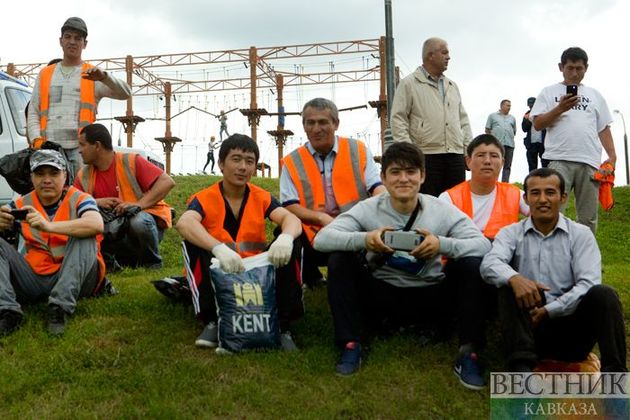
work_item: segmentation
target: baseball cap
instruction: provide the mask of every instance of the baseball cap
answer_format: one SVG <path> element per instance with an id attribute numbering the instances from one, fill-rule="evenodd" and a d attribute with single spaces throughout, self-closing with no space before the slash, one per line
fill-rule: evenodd
<path id="1" fill-rule="evenodd" d="M 87 26 L 82 18 L 76 17 L 71 17 L 66 20 L 61 29 L 62 35 L 65 30 L 70 29 L 76 30 L 83 33 L 86 38 L 88 34 Z"/>
<path id="2" fill-rule="evenodd" d="M 30 160 L 30 168 L 31 172 L 42 166 L 51 166 L 56 168 L 60 170 L 66 170 L 66 163 L 64 158 L 60 152 L 53 150 L 49 150 L 46 149 L 42 150 L 38 150 L 31 155 Z"/>
<path id="3" fill-rule="evenodd" d="M 535 103 L 536 99 L 535 97 L 529 97 L 527 100 L 527 102 L 528 106 L 532 106 Z"/>

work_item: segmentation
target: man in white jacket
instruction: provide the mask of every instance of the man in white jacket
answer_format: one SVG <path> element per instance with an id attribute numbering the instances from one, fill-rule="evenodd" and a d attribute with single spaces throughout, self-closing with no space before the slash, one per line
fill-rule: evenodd
<path id="1" fill-rule="evenodd" d="M 394 141 L 412 142 L 419 146 L 426 158 L 426 180 L 422 186 L 421 192 L 435 196 L 465 180 L 465 167 L 464 156 L 467 146 L 473 138 L 467 113 L 464 108 L 458 86 L 443 74 L 448 66 L 450 56 L 447 42 L 439 38 L 429 38 L 423 44 L 422 57 L 423 63 L 416 71 L 402 80 L 397 89 L 393 101 L 391 119 Z"/>

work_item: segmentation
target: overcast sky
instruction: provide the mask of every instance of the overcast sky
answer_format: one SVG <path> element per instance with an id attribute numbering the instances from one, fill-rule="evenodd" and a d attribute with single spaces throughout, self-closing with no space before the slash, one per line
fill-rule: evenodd
<path id="1" fill-rule="evenodd" d="M 420 50 L 423 39 L 437 35 L 448 41 L 452 57 L 446 75 L 458 83 L 472 124 L 474 135 L 482 133 L 488 114 L 496 111 L 502 98 L 512 99 L 512 112 L 519 126 L 529 96 L 536 96 L 543 87 L 562 80 L 557 65 L 561 51 L 570 46 L 581 46 L 589 55 L 589 69 L 583 82 L 598 89 L 606 99 L 611 110 L 618 109 L 630 120 L 628 71 L 630 64 L 628 53 L 630 2 L 626 0 L 533 0 L 522 2 L 488 0 L 431 2 L 416 0 L 392 0 L 396 61 L 403 77 L 420 65 Z M 61 55 L 58 39 L 60 26 L 68 16 L 80 16 L 87 22 L 89 34 L 84 59 L 218 50 L 376 38 L 385 34 L 384 0 L 321 0 L 317 2 L 234 0 L 229 1 L 161 0 L 103 0 L 98 2 L 33 0 L 21 17 L 19 6 L 3 17 L 0 64 L 44 62 Z M 203 167 L 205 151 L 202 143 L 211 134 L 218 134 L 218 121 L 193 111 L 173 121 L 173 134 L 184 139 L 184 154 L 178 145 L 173 161 L 173 172 L 193 172 Z M 298 110 L 303 102 L 315 96 L 332 97 L 340 107 L 359 105 L 378 98 L 378 82 L 285 90 L 286 110 Z M 365 137 L 375 154 L 379 154 L 378 121 L 373 110 L 342 113 L 339 134 Z M 248 90 L 221 94 L 181 96 L 174 105 L 176 111 L 194 104 L 215 113 L 224 108 L 249 105 Z M 307 62 L 309 70 L 327 71 L 330 61 L 334 61 L 336 69 L 377 65 L 373 58 L 338 56 Z M 163 122 L 149 122 L 139 125 L 135 143 L 159 151 L 159 146 L 151 138 L 163 135 Z M 264 160 L 275 165 L 275 148 L 264 131 L 275 128 L 276 120 L 263 118 L 258 138 Z M 623 131 L 620 117 L 615 113 L 612 127 L 618 156 L 617 184 L 624 184 Z M 521 133 L 517 132 L 512 181 L 522 181 L 527 169 Z M 157 97 L 136 100 L 136 113 L 147 118 L 164 116 Z M 99 118 L 124 114 L 124 104 L 105 100 L 99 106 Z M 306 140 L 298 118 L 293 116 L 285 125 L 297 134 L 287 147 L 291 149 Z M 231 131 L 249 132 L 245 118 L 235 111 L 227 122 Z M 275 113 L 274 92 L 259 92 L 259 105 Z M 213 71 L 229 75 L 236 71 L 230 66 L 218 66 Z M 119 123 L 108 123 L 116 140 L 121 135 Z M 280 62 L 271 63 L 285 70 Z"/>

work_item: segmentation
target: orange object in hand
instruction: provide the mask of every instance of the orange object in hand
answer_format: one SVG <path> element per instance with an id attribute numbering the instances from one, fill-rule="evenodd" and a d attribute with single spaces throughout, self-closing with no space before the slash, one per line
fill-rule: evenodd
<path id="1" fill-rule="evenodd" d="M 600 204 L 605 211 L 611 210 L 614 206 L 614 200 L 612 190 L 614 183 L 614 168 L 612 164 L 608 163 L 605 163 L 601 165 L 599 170 L 594 174 L 593 178 L 600 183 L 599 192 L 599 200 Z"/>

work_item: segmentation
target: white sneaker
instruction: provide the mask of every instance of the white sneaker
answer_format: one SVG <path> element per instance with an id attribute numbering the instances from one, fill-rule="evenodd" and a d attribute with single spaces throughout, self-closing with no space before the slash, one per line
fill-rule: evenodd
<path id="1" fill-rule="evenodd" d="M 203 330 L 201 334 L 196 338 L 195 345 L 198 347 L 210 348 L 214 348 L 218 346 L 218 331 L 217 326 L 215 322 L 209 322 Z"/>
<path id="2" fill-rule="evenodd" d="M 290 332 L 286 330 L 286 332 L 280 334 L 280 342 L 281 346 L 284 351 L 289 352 L 297 351 L 298 349 L 294 341 Z"/>

